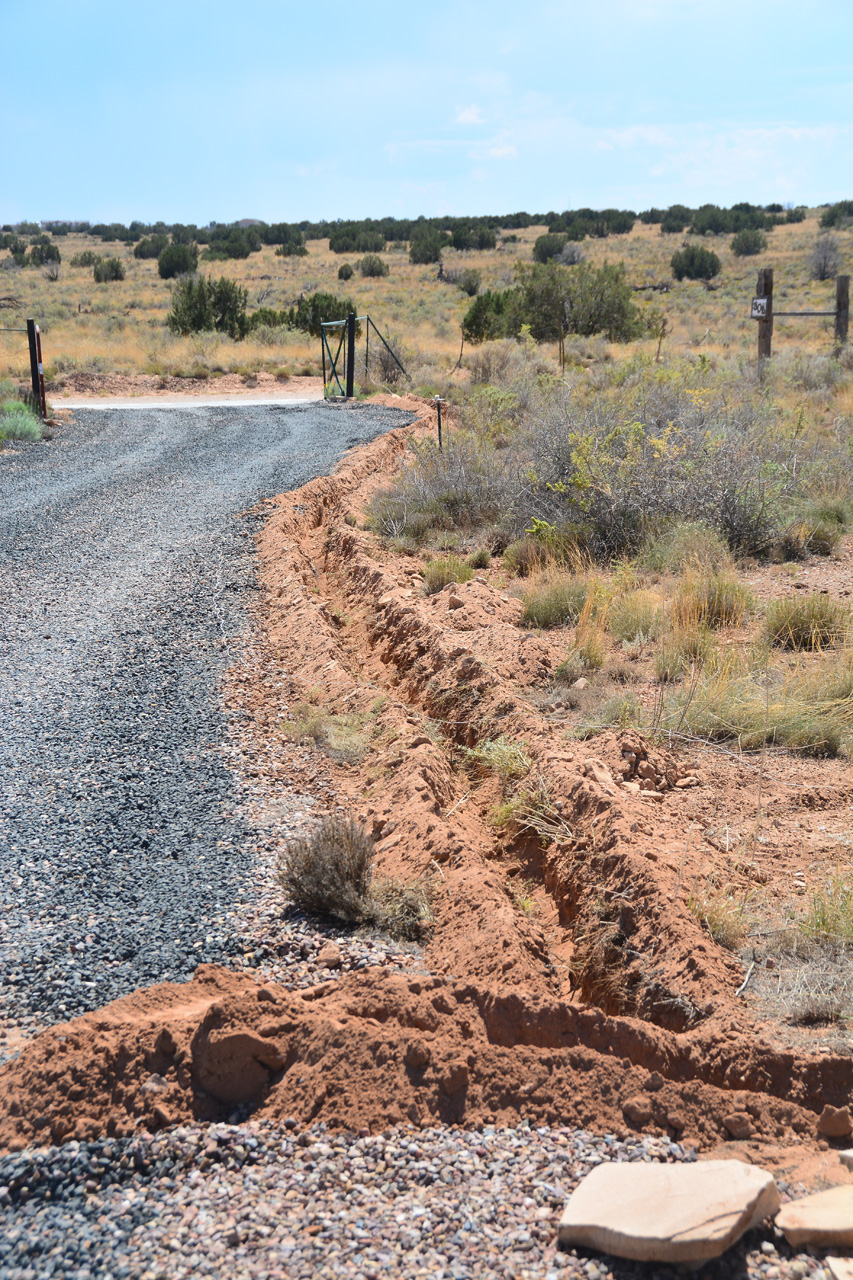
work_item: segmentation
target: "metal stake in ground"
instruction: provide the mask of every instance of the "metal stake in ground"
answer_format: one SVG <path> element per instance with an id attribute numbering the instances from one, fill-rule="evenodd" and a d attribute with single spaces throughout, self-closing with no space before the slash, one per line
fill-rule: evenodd
<path id="1" fill-rule="evenodd" d="M 442 429 L 441 406 L 444 403 L 438 394 L 434 398 L 437 414 L 438 444 L 440 450 L 443 450 Z"/>
<path id="2" fill-rule="evenodd" d="M 346 395 L 348 399 L 353 398 L 354 394 L 355 344 L 356 324 L 356 315 L 351 311 L 347 318 L 347 345 L 346 368 Z"/>

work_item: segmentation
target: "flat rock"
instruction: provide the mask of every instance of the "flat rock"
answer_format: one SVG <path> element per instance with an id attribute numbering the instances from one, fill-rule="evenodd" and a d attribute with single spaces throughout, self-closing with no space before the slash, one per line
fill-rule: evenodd
<path id="1" fill-rule="evenodd" d="M 795 1247 L 802 1245 L 840 1246 L 845 1247 L 853 1246 L 853 1186 L 847 1185 L 828 1189 L 786 1204 L 776 1217 L 776 1224 L 784 1233 L 789 1243 Z"/>
<path id="2" fill-rule="evenodd" d="M 853 1280 L 853 1259 L 829 1256 L 825 1258 L 825 1264 L 833 1280 Z"/>
<path id="3" fill-rule="evenodd" d="M 599 1165 L 584 1179 L 568 1201 L 559 1225 L 560 1244 L 588 1246 L 620 1257 L 641 1261 L 698 1262 L 719 1256 L 747 1230 L 775 1212 L 781 1200 L 772 1174 L 739 1161 L 709 1161 L 685 1165 L 610 1163 Z"/>
<path id="4" fill-rule="evenodd" d="M 839 1156 L 842 1163 L 845 1167 L 853 1169 L 853 1148 L 849 1148 L 839 1152 Z"/>

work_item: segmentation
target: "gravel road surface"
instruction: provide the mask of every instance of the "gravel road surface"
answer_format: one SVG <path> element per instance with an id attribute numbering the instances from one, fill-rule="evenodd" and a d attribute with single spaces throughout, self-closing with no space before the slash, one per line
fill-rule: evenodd
<path id="1" fill-rule="evenodd" d="M 257 518 L 242 514 L 255 503 L 329 471 L 345 450 L 412 419 L 401 411 L 369 405 L 319 405 L 81 410 L 55 440 L 0 451 L 0 992 L 6 1018 L 20 1025 L 64 1020 L 145 984 L 188 978 L 200 961 L 223 961 L 244 948 L 224 917 L 246 895 L 253 836 L 239 815 L 240 794 L 220 751 L 225 727 L 218 700 L 219 677 L 235 657 L 253 578 L 251 539 Z"/>

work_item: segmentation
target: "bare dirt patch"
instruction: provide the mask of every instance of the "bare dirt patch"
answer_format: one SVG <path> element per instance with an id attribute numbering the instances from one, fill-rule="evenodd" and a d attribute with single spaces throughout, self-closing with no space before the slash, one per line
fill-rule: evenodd
<path id="1" fill-rule="evenodd" d="M 323 782 L 329 801 L 360 819 L 376 837 L 379 873 L 430 880 L 437 919 L 424 956 L 431 978 L 370 971 L 298 994 L 206 966 L 190 985 L 154 987 L 42 1035 L 1 1072 L 0 1142 L 6 1147 L 223 1115 L 245 1102 L 266 1116 L 354 1128 L 515 1118 L 670 1133 L 709 1151 L 738 1132 L 742 1156 L 840 1183 L 847 1177 L 831 1150 L 819 1151 L 818 1118 L 826 1102 L 842 1108 L 853 1094 L 853 1060 L 844 1030 L 789 1026 L 767 1000 L 766 967 L 741 994 L 749 958 L 715 942 L 695 905 L 700 892 L 759 892 L 766 921 L 795 897 L 845 821 L 851 793 L 846 763 L 718 751 L 674 741 L 665 747 L 628 728 L 579 742 L 567 707 L 545 697 L 566 648 L 565 634 L 520 629 L 520 606 L 497 569 L 425 596 L 419 556 L 392 553 L 362 526 L 365 502 L 398 465 L 411 435 L 435 429 L 427 405 L 394 397 L 389 403 L 419 409 L 420 423 L 392 432 L 350 456 L 334 474 L 272 501 L 258 544 L 261 583 L 251 672 L 234 671 L 228 698 L 253 737 L 256 764 L 270 784 Z M 526 766 L 502 770 L 501 742 L 520 745 Z M 291 770 L 293 743 L 298 744 L 299 774 Z"/>
<path id="2" fill-rule="evenodd" d="M 323 398 L 323 383 L 321 377 L 296 376 L 279 378 L 270 373 L 261 371 L 250 375 L 231 373 L 214 377 L 192 378 L 140 374 L 94 373 L 77 372 L 62 375 L 61 379 L 48 394 L 52 406 L 60 410 L 66 401 L 79 402 L 83 397 L 97 403 L 99 398 L 124 398 L 155 403 L 159 399 L 214 397 L 228 400 L 251 399 Z"/>

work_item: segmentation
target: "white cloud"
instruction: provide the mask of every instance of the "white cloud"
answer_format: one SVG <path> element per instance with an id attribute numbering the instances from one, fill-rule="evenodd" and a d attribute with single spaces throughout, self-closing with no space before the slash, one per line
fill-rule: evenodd
<path id="1" fill-rule="evenodd" d="M 480 108 L 475 103 L 471 105 L 457 110 L 455 121 L 457 124 L 470 125 L 479 125 L 485 123 L 485 119 Z"/>

